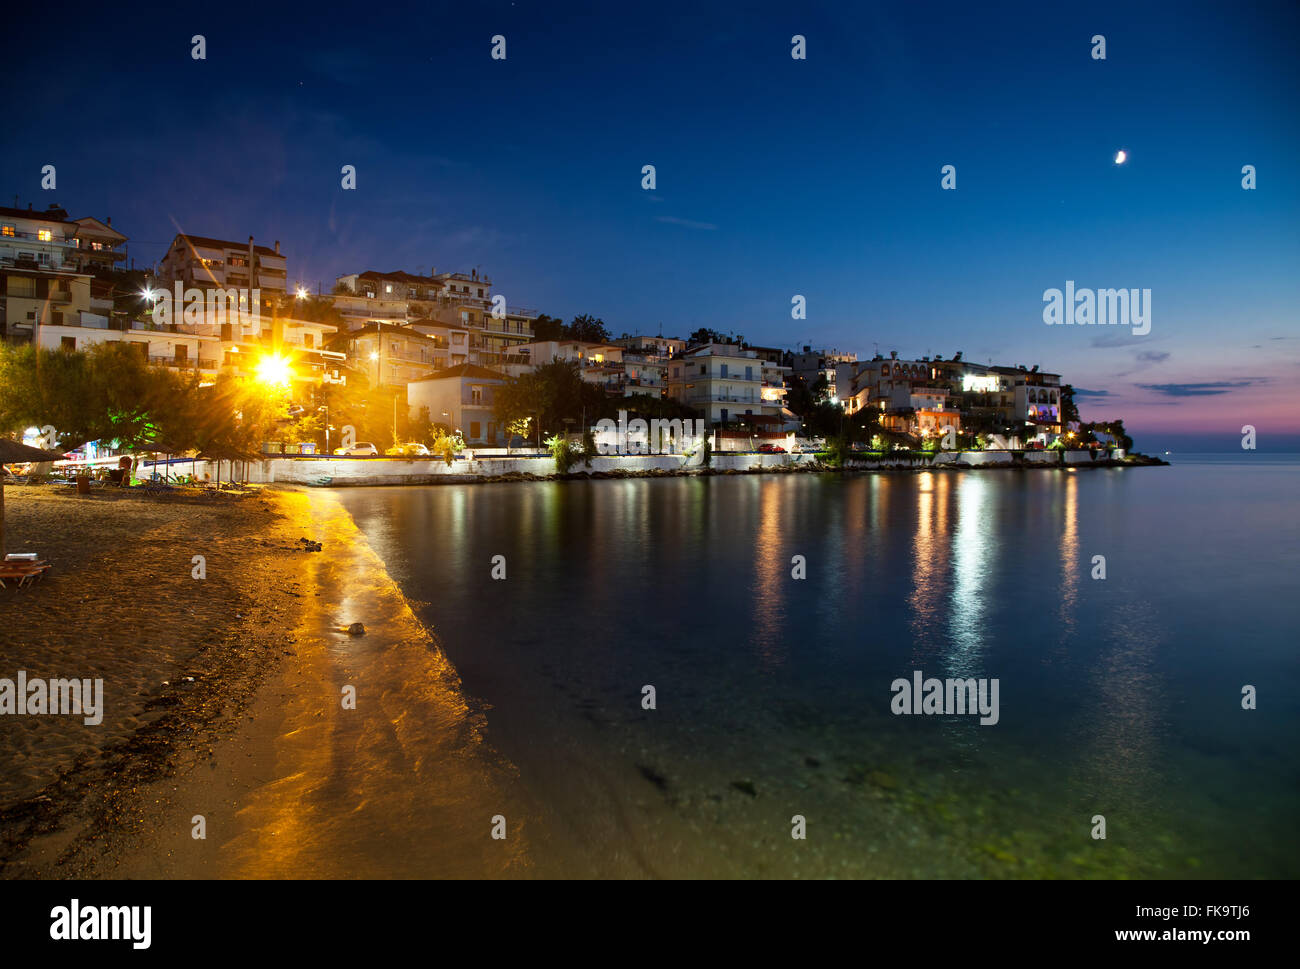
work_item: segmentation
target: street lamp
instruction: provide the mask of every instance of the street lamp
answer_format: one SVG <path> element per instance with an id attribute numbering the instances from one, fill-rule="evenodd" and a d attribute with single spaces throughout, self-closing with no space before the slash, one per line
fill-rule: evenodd
<path id="1" fill-rule="evenodd" d="M 326 456 L 330 455 L 329 440 L 329 433 L 330 429 L 329 418 L 329 410 L 327 405 L 317 406 L 317 412 L 324 412 L 325 449 Z"/>
<path id="2" fill-rule="evenodd" d="M 271 387 L 280 388 L 286 388 L 290 385 L 293 375 L 289 360 L 279 355 L 269 354 L 260 359 L 256 365 L 255 372 L 258 380 Z"/>

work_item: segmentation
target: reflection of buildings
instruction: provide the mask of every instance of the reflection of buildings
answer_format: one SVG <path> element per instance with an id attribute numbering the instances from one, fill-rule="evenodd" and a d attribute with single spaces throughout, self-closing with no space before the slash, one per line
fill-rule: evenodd
<path id="1" fill-rule="evenodd" d="M 783 507 L 781 499 L 784 491 L 775 482 L 755 480 L 758 493 L 758 527 L 754 547 L 755 578 L 752 628 L 762 667 L 769 670 L 784 665 L 788 650 L 784 631 L 786 618 L 785 583 L 790 580 L 790 557 L 785 554 L 786 532 L 782 529 Z"/>
<path id="2" fill-rule="evenodd" d="M 947 612 L 948 602 L 943 592 L 949 559 L 947 543 L 949 489 L 951 480 L 949 475 L 924 472 L 917 478 L 917 524 L 914 548 L 913 589 L 909 600 L 915 617 L 913 625 L 917 639 L 939 626 L 939 617 Z"/>
<path id="3" fill-rule="evenodd" d="M 993 488 L 987 481 L 972 475 L 961 478 L 957 493 L 957 523 L 951 539 L 951 557 L 953 564 L 953 584 L 949 626 L 951 645 L 948 667 L 951 675 L 980 676 L 980 662 L 984 644 L 982 630 L 986 615 L 991 567 L 994 559 L 994 530 L 989 528 Z"/>
<path id="4" fill-rule="evenodd" d="M 1065 490 L 1061 544 L 1060 542 L 1062 578 L 1060 620 L 1063 628 L 1074 631 L 1078 592 L 1078 572 L 1082 565 L 1079 559 L 1078 520 L 1078 478 L 1076 473 L 1070 473 L 1065 476 L 1064 486 Z"/>

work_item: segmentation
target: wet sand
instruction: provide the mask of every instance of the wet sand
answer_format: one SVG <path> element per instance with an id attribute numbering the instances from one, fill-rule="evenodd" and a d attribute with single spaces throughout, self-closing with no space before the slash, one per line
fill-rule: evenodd
<path id="1" fill-rule="evenodd" d="M 321 878 L 497 877 L 527 874 L 529 834 L 513 767 L 482 742 L 483 714 L 462 693 L 458 677 L 352 522 L 329 492 L 294 496 L 308 502 L 313 531 L 325 551 L 309 561 L 309 583 L 321 594 L 298 628 L 299 649 L 259 696 L 233 735 L 218 747 L 209 767 L 196 770 L 179 788 L 152 791 L 151 822 L 114 869 L 118 877 Z M 207 818 L 207 840 L 195 841 L 190 820 L 197 813 Z M 492 839 L 493 817 L 505 817 L 506 839 Z M 350 636 L 345 629 L 354 621 L 364 622 L 365 636 Z M 355 709 L 344 708 L 345 688 L 355 688 Z"/>

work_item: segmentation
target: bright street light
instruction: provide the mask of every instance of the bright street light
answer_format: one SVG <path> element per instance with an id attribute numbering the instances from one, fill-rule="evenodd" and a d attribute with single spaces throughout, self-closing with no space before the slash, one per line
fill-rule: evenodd
<path id="1" fill-rule="evenodd" d="M 281 356 L 275 355 L 267 355 L 260 359 L 254 369 L 258 380 L 272 387 L 289 387 L 293 375 L 289 360 Z"/>

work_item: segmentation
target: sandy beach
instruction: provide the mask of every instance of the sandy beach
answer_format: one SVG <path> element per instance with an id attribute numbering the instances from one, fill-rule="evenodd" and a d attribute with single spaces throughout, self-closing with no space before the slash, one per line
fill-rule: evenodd
<path id="1" fill-rule="evenodd" d="M 269 490 L 212 505 L 97 494 L 89 500 L 45 489 L 15 489 L 10 504 L 11 548 L 37 548 L 56 569 L 44 583 L 0 598 L 6 618 L 0 672 L 104 677 L 107 714 L 98 728 L 67 717 L 6 717 L 0 724 L 0 758 L 17 766 L 0 799 L 0 874 L 4 877 L 229 878 L 519 875 L 527 870 L 527 816 L 512 767 L 483 742 L 483 711 L 462 693 L 458 677 L 347 514 L 329 493 Z M 509 819 L 509 840 L 489 838 L 490 819 L 500 813 Z M 207 555 L 207 580 L 191 579 L 191 555 Z M 303 537 L 323 543 L 321 553 L 297 550 Z M 364 619 L 365 636 L 349 636 L 347 626 Z M 195 838 L 194 819 L 202 816 L 205 837 Z M 340 701 L 347 688 L 357 696 L 354 707 Z M 122 614 L 142 618 L 123 629 Z"/>
<path id="2" fill-rule="evenodd" d="M 305 593 L 303 575 L 309 553 L 300 551 L 305 501 L 298 495 L 264 492 L 204 500 L 171 495 L 159 498 L 102 488 L 79 498 L 69 486 L 11 486 L 6 490 L 7 551 L 35 551 L 54 567 L 42 581 L 24 589 L 0 589 L 0 676 L 103 678 L 103 723 L 88 726 L 77 716 L 4 716 L 0 727 L 0 873 L 5 877 L 70 876 L 92 872 L 96 847 L 136 814 L 133 795 L 146 782 L 173 775 L 208 756 L 271 671 L 294 649 L 294 633 Z M 193 578 L 195 554 L 205 557 L 206 579 Z M 31 849 L 36 839 L 43 845 L 38 858 Z"/>

